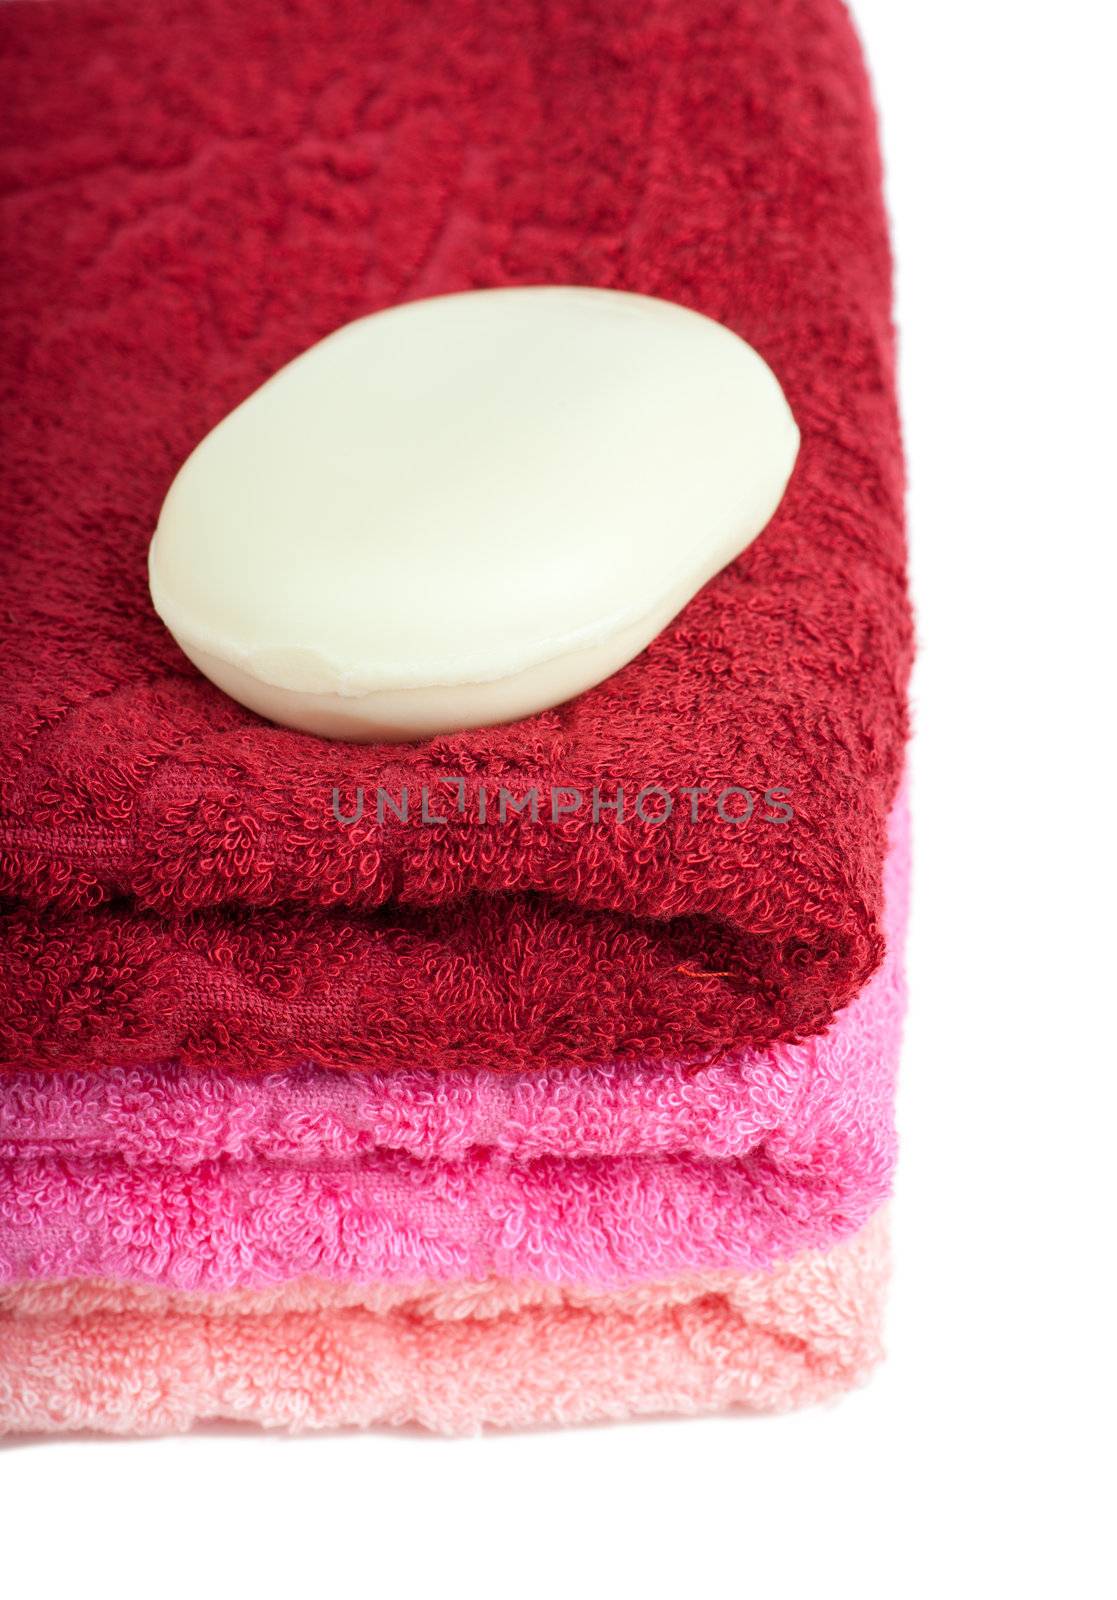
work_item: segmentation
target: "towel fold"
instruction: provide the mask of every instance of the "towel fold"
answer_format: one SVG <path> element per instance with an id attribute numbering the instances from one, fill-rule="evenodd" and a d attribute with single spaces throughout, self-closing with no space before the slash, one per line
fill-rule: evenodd
<path id="1" fill-rule="evenodd" d="M 745 1053 L 731 1063 L 692 1074 L 677 1066 L 509 1075 L 410 1073 L 356 1076 L 309 1070 L 260 1078 L 120 1069 L 94 1074 L 29 1074 L 0 1081 L 0 1281 L 97 1276 L 181 1288 L 257 1287 L 310 1274 L 343 1282 L 502 1277 L 618 1285 L 700 1269 L 751 1269 L 846 1237 L 864 1223 L 888 1193 L 895 1155 L 892 1103 L 904 1003 L 902 954 L 909 868 L 907 805 L 902 794 L 893 814 L 885 887 L 886 958 L 863 992 L 818 1040 Z"/>
<path id="2" fill-rule="evenodd" d="M 806 1253 L 765 1275 L 697 1274 L 616 1294 L 489 1282 L 402 1291 L 301 1282 L 267 1294 L 189 1295 L 83 1281 L 0 1290 L 0 1433 L 90 1430 L 158 1435 L 217 1418 L 294 1430 L 410 1423 L 451 1435 L 492 1427 L 569 1424 L 652 1414 L 696 1414 L 737 1407 L 766 1412 L 831 1397 L 863 1379 L 880 1356 L 882 1298 L 887 1270 L 886 1221 L 881 1214 L 855 1239 L 827 1253 Z"/>
<path id="3" fill-rule="evenodd" d="M 299 0 L 277 15 L 271 0 L 59 4 L 0 8 L 0 29 L 18 25 L 22 72 L 2 111 L 8 181 L 0 209 L 13 250 L 1 332 L 7 351 L 9 484 L 0 511 L 7 631 L 0 750 L 0 1059 L 9 1070 L 179 1062 L 265 1072 L 307 1061 L 342 1068 L 516 1069 L 664 1059 L 708 1064 L 741 1045 L 809 1037 L 852 999 L 881 959 L 880 884 L 887 814 L 900 778 L 910 649 L 886 238 L 871 104 L 854 34 L 839 2 L 576 0 L 552 15 L 525 0 Z M 659 295 L 709 313 L 756 345 L 779 377 L 802 430 L 801 458 L 775 521 L 627 668 L 570 704 L 514 725 L 399 747 L 337 745 L 266 725 L 194 674 L 149 607 L 145 550 L 171 476 L 202 435 L 281 363 L 346 319 L 417 296 L 492 284 L 580 282 Z M 658 827 L 633 814 L 649 785 L 672 796 L 673 814 Z M 555 792 L 579 792 L 581 809 L 551 820 Z M 498 815 L 501 790 L 528 809 Z M 781 789 L 791 818 L 759 798 Z"/>

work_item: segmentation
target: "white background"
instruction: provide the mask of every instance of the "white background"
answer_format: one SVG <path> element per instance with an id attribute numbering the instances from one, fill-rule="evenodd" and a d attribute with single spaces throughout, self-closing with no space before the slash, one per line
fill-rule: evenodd
<path id="1" fill-rule="evenodd" d="M 55 1441 L 17 1445 L 0 1454 L 5 1569 L 29 1555 L 48 1593 L 111 1589 L 125 1596 L 252 1587 L 321 1598 L 342 1587 L 370 1593 L 691 1596 L 707 1591 L 765 1596 L 1112 1595 L 1113 1158 L 1113 852 L 1114 412 L 1112 27 L 1108 5 L 1020 0 L 864 0 L 855 5 L 880 103 L 898 270 L 913 577 L 921 646 L 915 686 L 916 878 L 910 960 L 913 994 L 903 1066 L 889 1360 L 868 1388 L 831 1408 L 782 1418 L 660 1422 L 455 1442 L 387 1434 L 290 1440 L 229 1431 L 154 1442 Z"/>

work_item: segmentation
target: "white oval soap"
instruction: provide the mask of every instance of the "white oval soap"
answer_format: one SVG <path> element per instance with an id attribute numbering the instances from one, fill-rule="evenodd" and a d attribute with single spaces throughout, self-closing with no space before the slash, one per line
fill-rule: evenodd
<path id="1" fill-rule="evenodd" d="M 780 501 L 796 457 L 799 432 L 775 376 L 752 348 L 724 326 L 671 302 L 603 289 L 540 287 L 478 291 L 407 303 L 348 324 L 282 369 L 218 425 L 191 454 L 169 489 L 150 548 L 153 605 L 191 662 L 231 697 L 276 722 L 334 738 L 403 740 L 509 720 L 562 702 L 616 671 L 644 648 L 704 583 L 760 533 Z"/>

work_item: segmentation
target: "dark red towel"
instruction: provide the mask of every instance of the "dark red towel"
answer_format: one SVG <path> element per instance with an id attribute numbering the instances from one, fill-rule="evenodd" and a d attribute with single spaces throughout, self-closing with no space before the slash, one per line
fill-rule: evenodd
<path id="1" fill-rule="evenodd" d="M 9 246 L 5 301 L 4 684 L 0 1055 L 12 1066 L 183 1058 L 259 1069 L 305 1057 L 339 1066 L 525 1066 L 667 1055 L 702 1062 L 733 1046 L 819 1031 L 877 964 L 885 819 L 900 776 L 910 649 L 887 241 L 872 110 L 854 33 L 836 0 L 192 0 L 61 1 L 0 6 L 13 90 L 5 102 L 2 219 Z M 717 317 L 758 347 L 781 380 L 804 435 L 795 477 L 773 525 L 630 666 L 574 703 L 516 725 L 396 748 L 334 744 L 267 725 L 201 680 L 173 645 L 147 600 L 145 552 L 167 484 L 194 443 L 275 368 L 340 323 L 403 299 L 472 287 L 543 282 L 603 285 L 668 297 Z M 588 802 L 575 817 L 478 821 L 480 785 L 489 796 L 574 786 Z M 789 791 L 791 822 L 724 823 L 713 808 L 726 786 Z M 672 820 L 658 827 L 591 808 L 654 784 L 677 797 Z M 414 796 L 408 823 L 374 819 L 376 787 Z M 345 813 L 363 785 L 368 815 L 352 827 L 333 816 L 333 788 Z M 424 782 L 440 826 L 415 816 Z M 707 788 L 697 823 L 681 790 Z"/>

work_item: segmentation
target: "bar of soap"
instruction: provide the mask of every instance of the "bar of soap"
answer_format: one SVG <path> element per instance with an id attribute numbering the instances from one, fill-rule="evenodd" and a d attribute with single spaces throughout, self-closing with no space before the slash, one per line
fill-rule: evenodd
<path id="1" fill-rule="evenodd" d="M 156 610 L 190 661 L 233 699 L 276 722 L 323 736 L 355 740 L 405 740 L 515 719 L 567 700 L 618 670 L 650 642 L 710 577 L 742 551 L 767 523 L 780 501 L 797 455 L 799 432 L 776 378 L 752 347 L 720 324 L 673 303 L 626 293 L 569 286 L 472 291 L 412 302 L 349 323 L 287 365 L 220 423 L 187 459 L 168 492 L 150 549 L 150 586 Z"/>

